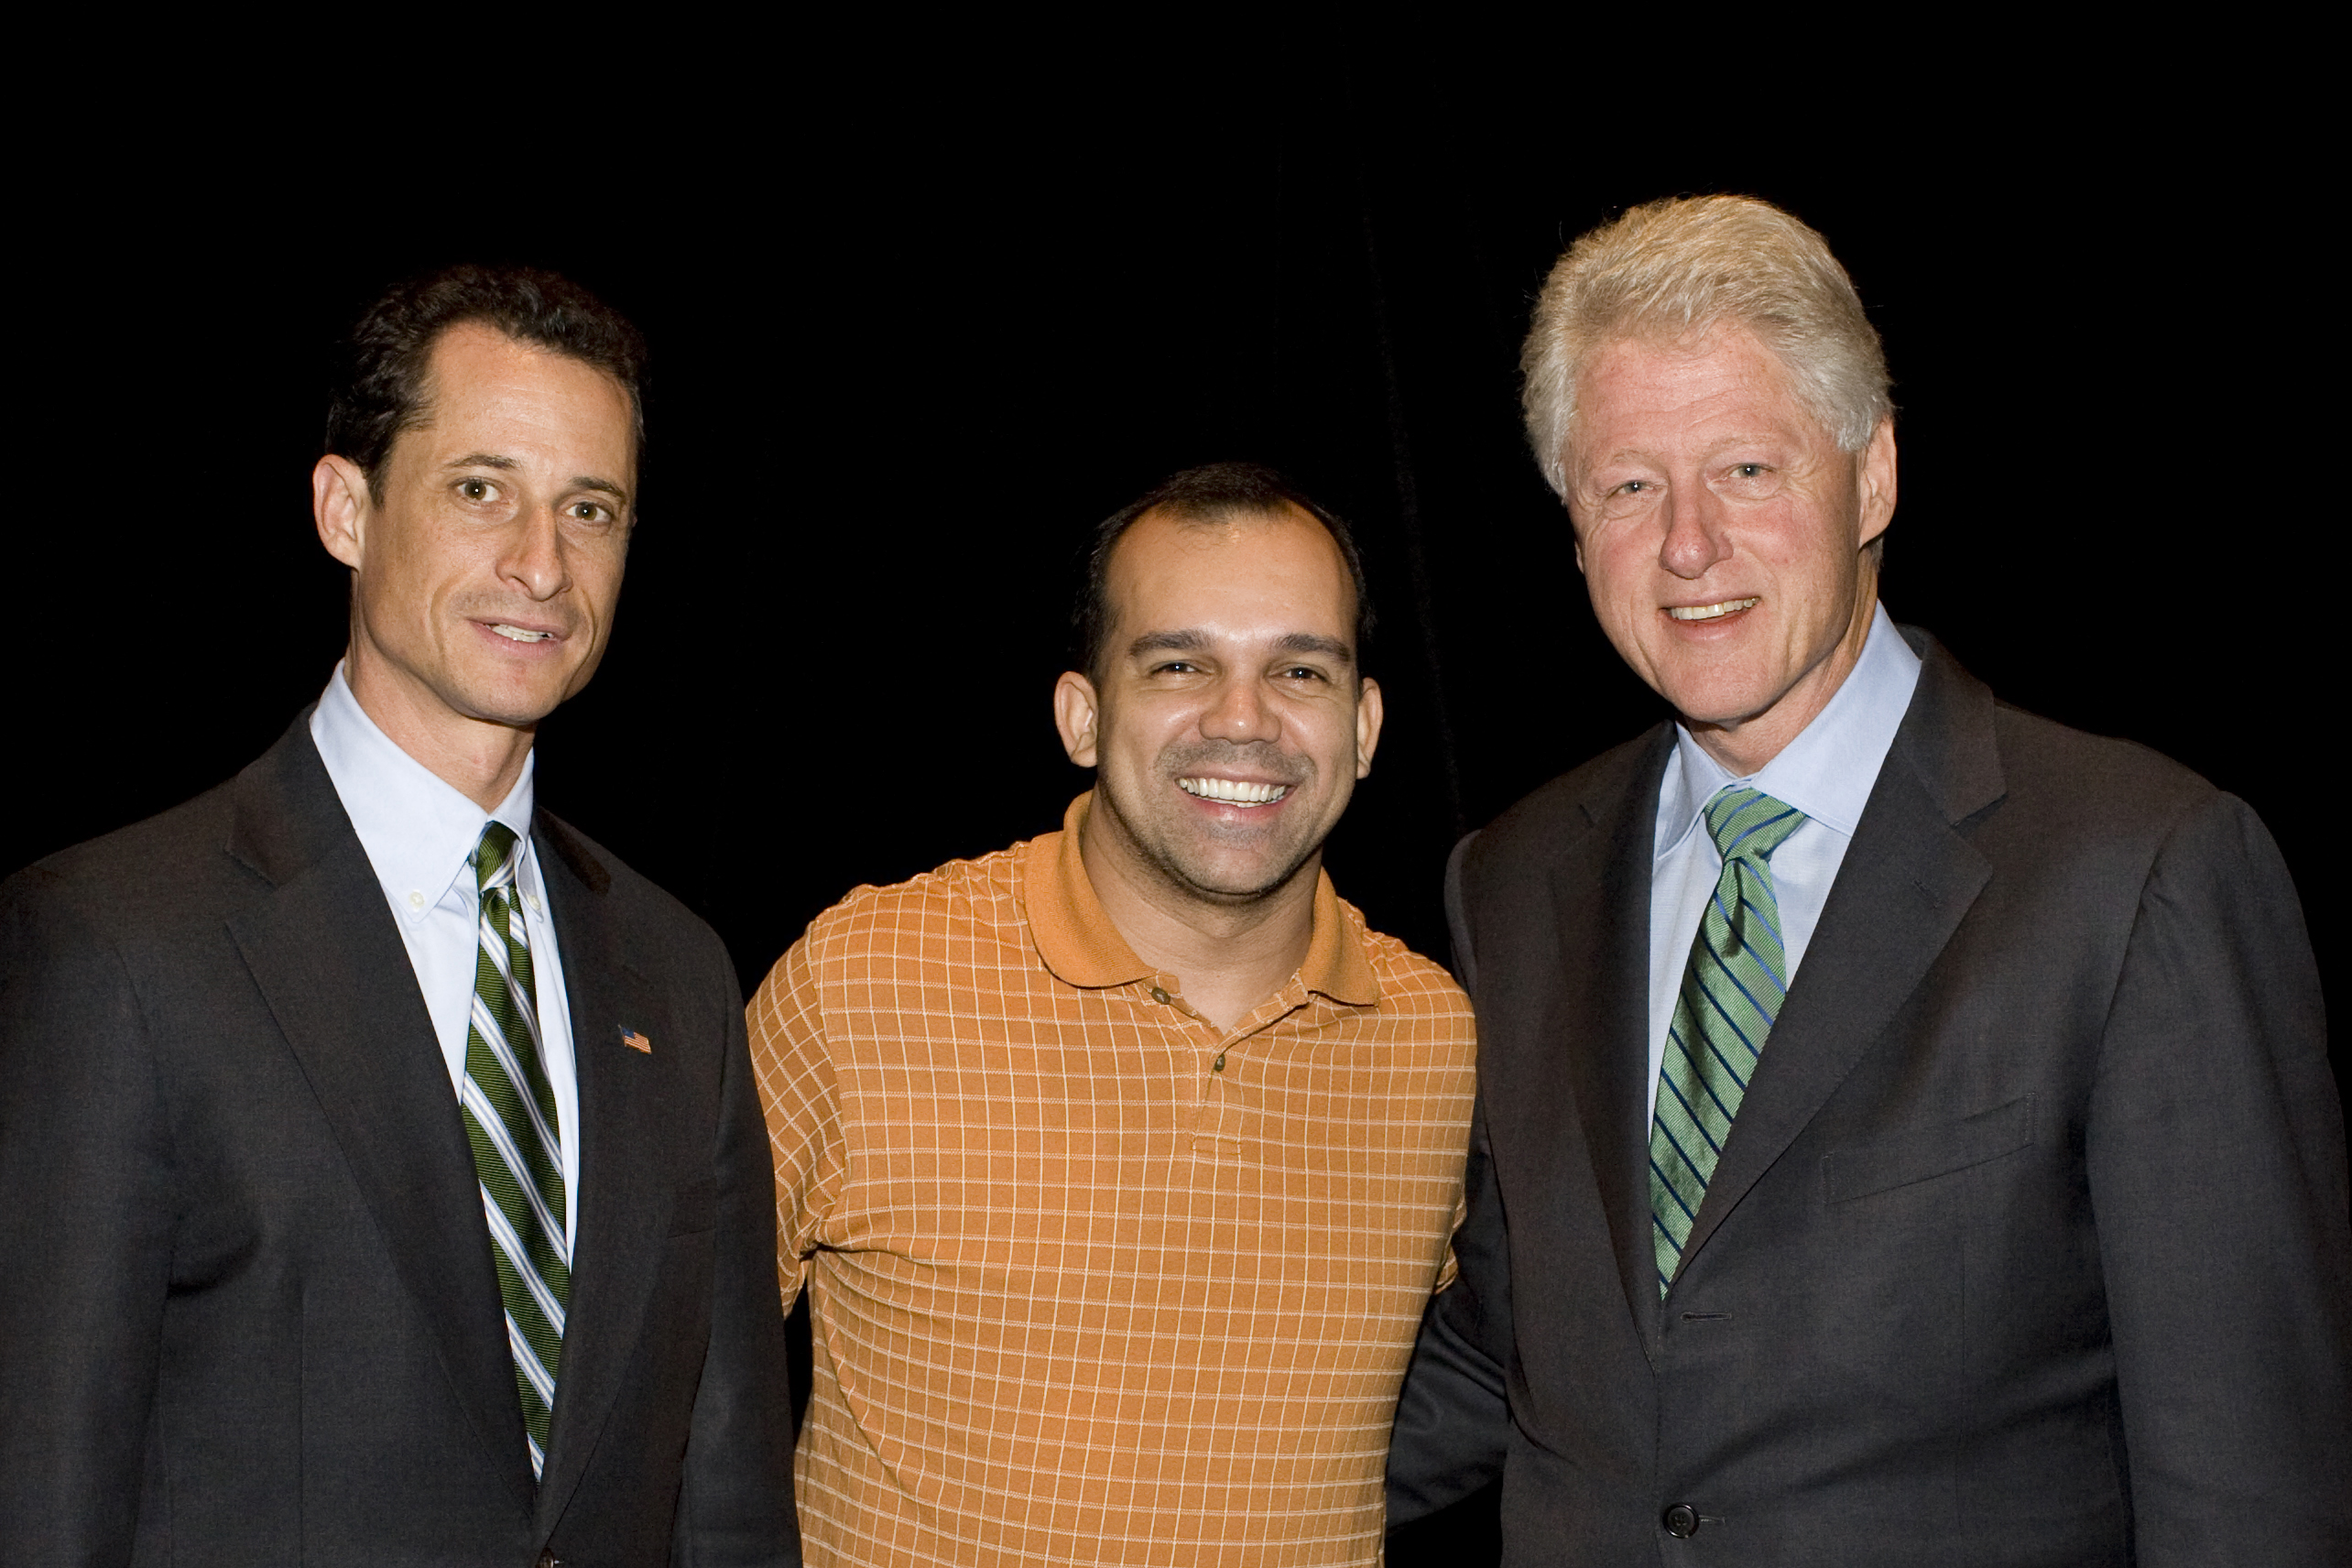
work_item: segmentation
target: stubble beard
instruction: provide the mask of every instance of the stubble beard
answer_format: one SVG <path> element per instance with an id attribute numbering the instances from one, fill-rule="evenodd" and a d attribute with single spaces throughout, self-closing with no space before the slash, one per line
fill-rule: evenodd
<path id="1" fill-rule="evenodd" d="M 1179 833 L 1145 832 L 1146 824 L 1122 806 L 1107 779 L 1098 773 L 1095 798 L 1105 812 L 1107 825 L 1123 841 L 1131 855 L 1172 892 L 1184 898 L 1222 909 L 1240 909 L 1270 898 L 1290 886 L 1321 852 L 1323 836 L 1301 845 L 1269 879 L 1241 888 L 1226 887 L 1209 880 L 1206 866 L 1188 866 L 1178 845 Z M 1195 747 L 1163 753 L 1155 769 L 1155 779 L 1175 788 L 1174 779 L 1187 776 L 1194 766 L 1258 753 L 1284 777 L 1298 779 L 1290 787 L 1294 794 L 1313 780 L 1312 768 L 1269 747 Z"/>

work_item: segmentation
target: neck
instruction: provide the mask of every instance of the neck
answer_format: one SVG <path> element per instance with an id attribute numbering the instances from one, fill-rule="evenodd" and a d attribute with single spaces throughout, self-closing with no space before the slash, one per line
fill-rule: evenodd
<path id="1" fill-rule="evenodd" d="M 355 700 L 371 721 L 403 751 L 485 810 L 494 811 L 515 788 L 534 743 L 536 726 L 515 726 L 458 715 L 410 678 L 363 654 L 355 644 L 345 657 L 345 675 Z"/>
<path id="2" fill-rule="evenodd" d="M 1767 710 L 1747 720 L 1715 723 L 1681 719 L 1699 746 L 1737 778 L 1757 774 L 1799 736 L 1825 708 L 1856 667 L 1871 632 L 1876 611 L 1875 576 L 1866 559 L 1864 578 L 1854 614 L 1847 627 L 1827 655 Z"/>
<path id="3" fill-rule="evenodd" d="M 1106 916 L 1138 957 L 1177 978 L 1184 1001 L 1221 1029 L 1228 1029 L 1284 985 L 1303 962 L 1311 943 L 1320 852 L 1274 891 L 1245 901 L 1218 902 L 1176 886 L 1138 854 L 1098 796 L 1081 830 L 1081 848 L 1090 884 Z"/>

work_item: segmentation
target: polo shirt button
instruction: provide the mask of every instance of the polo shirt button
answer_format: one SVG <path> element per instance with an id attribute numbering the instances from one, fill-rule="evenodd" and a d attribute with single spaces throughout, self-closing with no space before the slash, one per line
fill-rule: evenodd
<path id="1" fill-rule="evenodd" d="M 1226 1058 L 1225 1053 L 1221 1051 L 1214 1060 L 1213 1063 L 1213 1072 L 1220 1073 L 1225 1070 Z"/>
<path id="2" fill-rule="evenodd" d="M 1149 994 L 1156 1002 L 1165 1005 L 1171 1002 L 1170 994 L 1164 989 L 1156 985 L 1150 989 Z"/>
<path id="3" fill-rule="evenodd" d="M 1677 1539 L 1687 1539 L 1693 1535 L 1699 1527 L 1700 1517 L 1695 1508 L 1687 1504 L 1677 1504 L 1667 1508 L 1662 1517 L 1663 1527 L 1670 1535 Z"/>

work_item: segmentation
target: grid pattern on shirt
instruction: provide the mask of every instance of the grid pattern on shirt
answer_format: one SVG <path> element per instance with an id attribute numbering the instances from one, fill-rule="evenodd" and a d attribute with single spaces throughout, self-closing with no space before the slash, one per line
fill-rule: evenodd
<path id="1" fill-rule="evenodd" d="M 861 888 L 817 920 L 768 976 L 750 1005 L 752 1045 L 778 1166 L 780 1268 L 786 1298 L 811 1290 L 816 1337 L 811 1406 L 795 1462 L 805 1547 L 812 1564 L 1374 1563 L 1381 1549 L 1383 1463 L 1394 1403 L 1425 1298 L 1450 1272 L 1475 1052 L 1470 1004 L 1441 967 L 1367 930 L 1354 909 L 1325 898 L 1377 978 L 1377 1002 L 1345 1004 L 1295 978 L 1249 1018 L 1223 1033 L 1186 1007 L 1166 975 L 1088 989 L 1049 971 L 1025 916 L 1025 864 L 1062 834 L 881 889 Z"/>

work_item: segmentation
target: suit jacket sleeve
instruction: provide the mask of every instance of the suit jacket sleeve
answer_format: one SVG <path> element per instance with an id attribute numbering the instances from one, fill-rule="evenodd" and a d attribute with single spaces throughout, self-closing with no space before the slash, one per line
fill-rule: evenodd
<path id="1" fill-rule="evenodd" d="M 174 1228 L 169 1138 L 157 1073 L 132 981 L 101 922 L 72 908 L 61 883 L 33 870 L 0 890 L 0 1562 L 127 1562 L 157 1380 Z"/>
<path id="2" fill-rule="evenodd" d="M 718 1229 L 709 1349 L 693 1411 L 672 1557 L 677 1568 L 789 1563 L 801 1561 L 791 1480 L 791 1396 L 781 1312 L 773 1273 L 775 1241 L 773 1171 L 740 1009 L 724 1006 L 727 1019 L 716 1165 Z M 741 996 L 732 964 L 725 965 L 727 996 Z"/>
<path id="3" fill-rule="evenodd" d="M 2271 839 L 2243 802 L 2216 796 L 2172 833 L 2146 881 L 2103 1040 L 2084 1137 L 2114 1343 L 2138 1558 L 2142 1566 L 2342 1563 L 2352 1554 L 2352 1269 L 2342 1116 L 2329 1067 L 2318 979 L 2294 889 Z"/>
<path id="4" fill-rule="evenodd" d="M 1474 1116 L 1465 1178 L 1467 1210 L 1452 1245 L 1457 1275 L 1427 1306 L 1394 1421 L 1387 1473 L 1388 1522 L 1399 1526 L 1465 1498 L 1500 1476 L 1509 1429 L 1504 1375 L 1511 1346 L 1507 1245 L 1499 1200 L 1487 1148 L 1483 1093 Z M 1448 862 L 1446 900 L 1457 974 L 1475 999 L 1475 958 L 1461 889 L 1462 864 L 1475 833 L 1462 841 Z"/>

